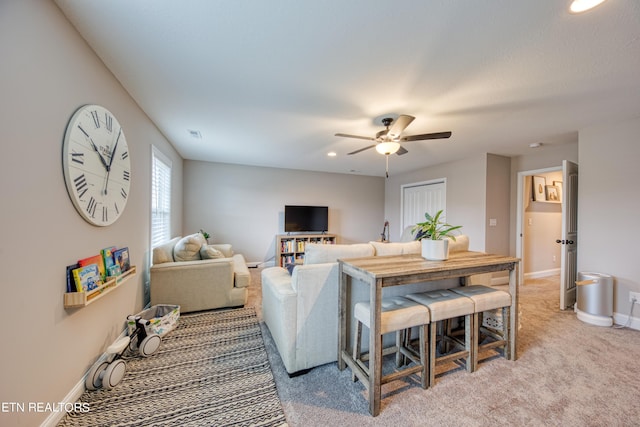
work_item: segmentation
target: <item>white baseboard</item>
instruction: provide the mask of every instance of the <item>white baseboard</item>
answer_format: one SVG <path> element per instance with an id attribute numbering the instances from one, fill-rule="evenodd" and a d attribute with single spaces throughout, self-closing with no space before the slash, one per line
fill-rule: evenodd
<path id="1" fill-rule="evenodd" d="M 560 268 L 555 268 L 557 269 L 541 270 L 541 271 L 525 273 L 524 276 L 525 279 L 532 279 L 546 277 L 560 274 Z"/>
<path id="2" fill-rule="evenodd" d="M 623 325 L 627 326 L 628 321 L 629 322 L 628 327 L 635 330 L 640 330 L 640 318 L 634 317 L 630 317 L 626 315 L 618 313 L 614 313 L 614 317 L 613 315 L 615 325 Z"/>
<path id="3" fill-rule="evenodd" d="M 86 389 L 85 384 L 86 378 L 90 369 L 97 363 L 108 360 L 109 354 L 105 352 L 94 363 L 78 382 L 64 398 L 61 402 L 65 402 L 72 403 L 77 402 Z M 42 422 L 41 427 L 53 427 L 57 426 L 67 413 L 62 411 L 52 411 L 46 419 Z M 126 328 L 114 342 L 127 335 L 128 333 Z M 149 304 L 145 308 L 149 308 Z"/>
<path id="4" fill-rule="evenodd" d="M 613 312 L 613 325 L 605 320 L 608 318 L 601 316 L 594 316 L 587 313 L 581 312 L 577 309 L 577 302 L 574 306 L 574 310 L 577 314 L 579 319 L 588 323 L 591 323 L 598 326 L 604 326 L 618 328 L 622 326 L 636 330 L 640 330 L 640 318 L 632 317 L 631 316 Z M 580 318 L 582 313 L 582 319 Z"/>
<path id="5" fill-rule="evenodd" d="M 254 261 L 246 262 L 248 268 L 258 268 L 271 267 L 275 266 L 275 261 L 271 260 L 273 261 Z"/>
<path id="6" fill-rule="evenodd" d="M 61 402 L 77 402 L 85 390 L 85 384 L 86 372 L 83 377 L 64 398 Z M 62 411 L 52 411 L 46 419 L 45 419 L 41 425 L 41 427 L 54 427 L 58 425 L 61 420 L 65 417 L 67 413 Z"/>

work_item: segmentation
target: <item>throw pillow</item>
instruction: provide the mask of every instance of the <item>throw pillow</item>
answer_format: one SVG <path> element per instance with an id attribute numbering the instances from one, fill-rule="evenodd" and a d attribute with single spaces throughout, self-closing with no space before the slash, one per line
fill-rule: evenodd
<path id="1" fill-rule="evenodd" d="M 234 252 L 231 244 L 212 244 L 211 246 L 220 251 L 224 256 L 225 257 L 229 258 L 233 256 Z"/>
<path id="2" fill-rule="evenodd" d="M 176 261 L 192 261 L 201 259 L 200 254 L 200 249 L 206 242 L 201 233 L 196 233 L 191 235 L 190 235 L 183 238 L 177 243 L 174 249 L 174 257 Z"/>
<path id="3" fill-rule="evenodd" d="M 299 264 L 293 263 L 287 263 L 285 266 L 285 268 L 291 276 L 293 273 L 294 268 Z"/>
<path id="4" fill-rule="evenodd" d="M 206 259 L 211 259 L 224 258 L 225 256 L 222 252 L 215 248 L 211 245 L 203 244 L 201 247 L 200 251 L 200 255 L 203 260 Z"/>
<path id="5" fill-rule="evenodd" d="M 172 239 L 172 240 L 153 249 L 153 264 L 159 264 L 169 262 L 174 262 L 174 256 L 173 254 L 175 246 L 180 239 L 180 237 L 176 237 Z"/>

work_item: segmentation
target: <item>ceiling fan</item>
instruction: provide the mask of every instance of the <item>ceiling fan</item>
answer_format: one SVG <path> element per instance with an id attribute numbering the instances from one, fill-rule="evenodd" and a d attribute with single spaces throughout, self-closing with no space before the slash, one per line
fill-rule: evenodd
<path id="1" fill-rule="evenodd" d="M 336 133 L 335 136 L 361 139 L 374 141 L 376 143 L 348 153 L 348 155 L 356 154 L 369 149 L 375 147 L 377 151 L 387 157 L 387 178 L 388 176 L 388 155 L 393 154 L 402 155 L 408 152 L 400 143 L 420 140 L 441 139 L 449 138 L 452 134 L 450 131 L 415 135 L 403 135 L 402 133 L 415 118 L 415 117 L 407 115 L 400 115 L 395 120 L 391 117 L 386 117 L 382 119 L 382 124 L 387 128 L 376 133 L 375 137 L 370 137 L 340 133 Z"/>

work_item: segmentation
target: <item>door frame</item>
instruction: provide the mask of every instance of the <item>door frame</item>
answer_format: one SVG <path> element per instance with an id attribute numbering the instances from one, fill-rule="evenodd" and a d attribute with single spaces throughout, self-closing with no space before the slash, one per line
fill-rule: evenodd
<path id="1" fill-rule="evenodd" d="M 558 166 L 545 168 L 518 172 L 517 177 L 517 201 L 516 224 L 516 257 L 523 260 L 526 255 L 524 247 L 523 229 L 524 221 L 524 209 L 525 177 L 540 174 L 561 171 L 563 170 L 562 164 Z M 524 263 L 523 267 L 519 269 L 519 283 L 524 283 Z M 564 201 L 563 203 L 562 209 L 564 209 Z"/>

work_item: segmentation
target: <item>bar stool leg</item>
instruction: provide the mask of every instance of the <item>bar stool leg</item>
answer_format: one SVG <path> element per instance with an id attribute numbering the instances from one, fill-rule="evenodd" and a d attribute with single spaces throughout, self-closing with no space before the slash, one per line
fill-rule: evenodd
<path id="1" fill-rule="evenodd" d="M 429 349 L 428 347 L 429 354 L 428 358 L 429 368 L 429 378 L 428 387 L 432 387 L 435 382 L 435 375 L 436 353 L 436 347 L 437 325 L 438 322 L 431 322 L 429 326 Z"/>
<path id="2" fill-rule="evenodd" d="M 361 346 L 362 324 L 360 321 L 356 321 L 356 329 L 354 334 L 353 353 L 353 357 L 354 361 L 359 361 L 361 356 Z M 351 378 L 353 382 L 356 382 L 358 378 L 352 370 Z"/>
<path id="3" fill-rule="evenodd" d="M 396 367 L 400 368 L 400 367 L 404 365 L 404 361 L 405 359 L 400 350 L 402 347 L 404 341 L 405 343 L 405 337 L 406 331 L 404 330 L 399 330 L 397 331 L 396 332 L 396 345 L 397 351 L 395 356 L 396 362 Z"/>
<path id="4" fill-rule="evenodd" d="M 470 321 L 465 320 L 465 323 L 469 323 L 469 325 L 465 325 L 465 344 L 467 348 L 470 348 L 470 355 L 466 362 L 467 372 L 475 372 L 477 368 L 478 358 L 478 338 L 480 338 L 476 336 L 476 331 L 478 331 L 479 324 L 478 321 L 478 313 L 475 313 L 469 316 L 465 316 L 465 319 L 469 318 Z"/>
<path id="5" fill-rule="evenodd" d="M 423 369 L 421 380 L 421 385 L 423 389 L 427 389 L 430 385 L 430 376 L 431 368 L 430 370 L 429 347 L 429 325 L 424 325 L 419 328 L 420 347 L 420 359 Z"/>
<path id="6" fill-rule="evenodd" d="M 503 328 L 503 338 L 506 342 L 504 349 L 504 354 L 506 359 L 511 360 L 514 349 L 512 349 L 511 342 L 511 333 L 514 333 L 510 329 L 510 306 L 506 306 L 502 308 Z"/>

